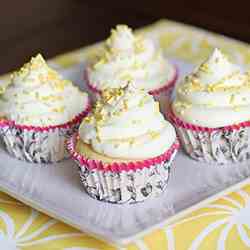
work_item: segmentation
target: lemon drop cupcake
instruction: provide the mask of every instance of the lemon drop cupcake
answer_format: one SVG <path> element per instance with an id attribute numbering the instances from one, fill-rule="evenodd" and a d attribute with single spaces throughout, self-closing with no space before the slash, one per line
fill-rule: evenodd
<path id="1" fill-rule="evenodd" d="M 128 81 L 133 81 L 137 87 L 146 91 L 153 95 L 157 95 L 171 89 L 176 81 L 177 77 L 177 72 L 176 67 L 169 63 L 167 59 L 163 57 L 163 55 L 160 50 L 155 48 L 154 43 L 148 39 L 134 35 L 131 29 L 125 25 L 117 25 L 115 30 L 111 30 L 111 35 L 107 40 L 100 55 L 92 59 L 89 66 L 85 72 L 85 77 L 88 85 L 92 91 L 99 93 L 108 88 L 117 88 L 124 87 Z"/>
<path id="2" fill-rule="evenodd" d="M 82 92 L 69 81 L 64 79 L 55 71 L 48 66 L 42 56 L 39 54 L 26 64 L 17 72 L 12 75 L 9 83 L 1 86 L 0 103 L 0 117 L 2 118 L 0 123 L 2 140 L 8 152 L 17 158 L 23 160 L 36 163 L 52 163 L 66 158 L 65 140 L 76 131 L 83 117 L 85 117 L 90 109 L 88 97 L 86 93 Z"/>
<path id="3" fill-rule="evenodd" d="M 179 137 L 184 148 L 189 155 L 197 160 L 213 163 L 225 164 L 232 162 L 240 162 L 250 158 L 250 146 L 249 142 L 250 138 L 250 81 L 249 74 L 242 72 L 240 67 L 230 62 L 226 56 L 218 49 L 215 49 L 208 59 L 203 63 L 193 73 L 186 77 L 182 84 L 177 88 L 177 94 L 172 106 L 172 111 L 169 115 L 177 130 Z"/>
<path id="4" fill-rule="evenodd" d="M 80 172 L 81 180 L 88 194 L 98 200 L 116 203 L 133 203 L 140 202 L 148 198 L 159 194 L 166 188 L 169 176 L 170 167 L 179 146 L 174 128 L 170 123 L 165 120 L 163 116 L 159 111 L 159 104 L 147 93 L 137 89 L 131 84 L 121 89 L 111 89 L 103 92 L 102 97 L 96 104 L 95 108 L 82 122 L 79 129 L 79 133 L 76 134 L 68 141 L 67 146 L 72 158 L 77 162 L 80 167 Z"/>

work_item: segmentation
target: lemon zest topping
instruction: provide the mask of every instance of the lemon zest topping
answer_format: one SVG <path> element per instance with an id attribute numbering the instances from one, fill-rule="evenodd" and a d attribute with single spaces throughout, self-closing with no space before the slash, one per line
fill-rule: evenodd
<path id="1" fill-rule="evenodd" d="M 62 107 L 54 108 L 52 108 L 52 112 L 61 113 L 63 113 L 65 109 L 65 108 L 63 105 Z"/>

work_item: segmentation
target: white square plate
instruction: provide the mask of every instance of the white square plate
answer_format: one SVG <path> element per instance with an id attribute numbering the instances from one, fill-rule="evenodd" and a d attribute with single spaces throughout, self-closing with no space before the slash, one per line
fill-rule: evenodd
<path id="1" fill-rule="evenodd" d="M 223 190 L 229 191 L 228 188 L 247 179 L 250 175 L 250 162 L 234 165 L 224 166 L 209 166 L 195 161 L 186 156 L 183 152 L 179 152 L 173 164 L 168 188 L 165 193 L 161 196 L 139 204 L 131 205 L 117 205 L 100 202 L 89 197 L 85 192 L 80 183 L 77 166 L 73 161 L 69 160 L 56 164 L 40 166 L 20 161 L 12 158 L 2 149 L 0 149 L 1 168 L 0 175 L 0 189 L 33 207 L 98 238 L 103 239 L 116 244 L 124 244 L 134 239 L 139 235 L 155 228 L 175 217 L 179 215 L 189 207 L 198 203 L 209 197 L 215 197 L 214 195 Z M 83 86 L 82 78 L 83 63 L 66 70 L 62 70 L 62 74 L 66 77 L 73 80 L 78 85 Z M 192 70 L 193 66 L 176 59 L 171 60 L 180 68 L 180 76 Z"/>

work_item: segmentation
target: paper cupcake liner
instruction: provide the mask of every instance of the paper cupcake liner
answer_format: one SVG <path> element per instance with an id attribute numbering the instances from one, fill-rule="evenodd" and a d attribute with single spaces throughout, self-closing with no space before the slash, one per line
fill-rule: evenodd
<path id="1" fill-rule="evenodd" d="M 232 163 L 236 163 L 244 161 L 250 158 L 250 122 L 244 122 L 237 124 L 232 125 L 219 128 L 210 128 L 198 126 L 185 122 L 180 119 L 171 111 L 167 115 L 168 117 L 175 127 L 180 141 L 183 147 L 187 154 L 196 160 L 205 162 L 210 163 L 223 164 Z"/>
<path id="2" fill-rule="evenodd" d="M 179 148 L 179 144 L 177 141 L 172 145 L 170 149 L 160 156 L 146 160 L 136 162 L 132 162 L 107 164 L 100 162 L 102 161 L 88 159 L 76 152 L 75 147 L 79 136 L 76 134 L 68 140 L 67 145 L 68 150 L 71 156 L 77 163 L 79 167 L 80 179 L 87 193 L 92 197 L 98 200 L 108 202 L 119 204 L 131 204 L 143 201 L 151 197 L 155 197 L 161 193 L 166 189 L 170 173 L 170 166 Z"/>
<path id="3" fill-rule="evenodd" d="M 84 111 L 78 115 L 71 121 L 64 124 L 43 127 L 29 126 L 17 124 L 13 121 L 9 121 L 7 120 L 0 122 L 0 135 L 6 150 L 11 155 L 21 160 L 34 163 L 50 163 L 57 162 L 64 159 L 70 157 L 65 147 L 65 141 L 73 134 L 77 131 L 80 124 L 83 118 L 87 115 L 90 110 L 90 104 L 89 102 Z"/>
<path id="4" fill-rule="evenodd" d="M 161 94 L 164 94 L 164 96 L 168 95 L 170 96 L 174 88 L 178 78 L 178 69 L 176 65 L 171 65 L 174 67 L 175 71 L 172 78 L 171 79 L 167 81 L 165 85 L 157 89 L 149 91 L 149 95 L 150 94 L 157 97 L 158 96 Z M 88 75 L 88 71 L 87 67 L 84 71 L 84 80 L 86 83 L 86 84 L 90 91 L 97 95 L 100 95 L 102 91 L 97 88 L 94 84 L 90 82 Z"/>

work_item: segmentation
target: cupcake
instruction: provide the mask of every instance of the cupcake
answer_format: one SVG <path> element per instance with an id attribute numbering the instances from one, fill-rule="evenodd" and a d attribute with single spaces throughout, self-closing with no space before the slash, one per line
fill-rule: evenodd
<path id="1" fill-rule="evenodd" d="M 155 48 L 153 41 L 142 37 L 136 36 L 132 33 L 132 30 L 125 25 L 118 25 L 115 30 L 111 30 L 111 36 L 109 37 L 104 45 L 103 50 L 97 58 L 93 58 L 85 71 L 85 78 L 90 89 L 91 90 L 96 93 L 101 93 L 103 90 L 111 88 L 123 88 L 131 79 L 139 88 L 148 92 L 153 95 L 157 95 L 161 93 L 168 93 L 172 89 L 177 78 L 177 69 L 165 59 L 160 49 Z"/>
<path id="2" fill-rule="evenodd" d="M 219 49 L 215 49 L 208 59 L 203 63 L 193 73 L 186 77 L 182 84 L 178 86 L 176 97 L 172 104 L 169 116 L 176 128 L 180 139 L 183 146 L 188 155 L 197 160 L 212 163 L 224 164 L 232 162 L 240 162 L 250 158 L 250 146 L 249 141 L 250 137 L 250 115 L 250 79 L 249 74 L 242 72 L 239 66 L 233 64 L 228 59 Z"/>
<path id="3" fill-rule="evenodd" d="M 7 151 L 16 158 L 30 162 L 39 163 L 50 163 L 59 161 L 67 157 L 65 146 L 65 140 L 75 132 L 76 132 L 82 119 L 86 116 L 90 108 L 87 94 L 82 92 L 69 81 L 64 79 L 55 71 L 48 66 L 41 55 L 37 55 L 36 57 L 32 58 L 30 62 L 26 64 L 17 72 L 12 75 L 9 83 L 1 86 L 0 103 L 0 116 L 1 138 Z"/>
<path id="4" fill-rule="evenodd" d="M 79 133 L 75 134 L 68 142 L 67 147 L 73 159 L 77 162 L 80 167 L 80 175 L 82 183 L 87 193 L 94 198 L 103 201 L 121 204 L 127 203 L 129 204 L 143 201 L 150 197 L 158 195 L 166 188 L 170 171 L 170 167 L 179 146 L 174 127 L 164 119 L 163 115 L 159 111 L 159 103 L 154 101 L 153 97 L 131 85 L 118 89 L 111 89 L 103 92 L 102 97 L 96 104 L 95 108 L 82 122 L 79 129 Z"/>

